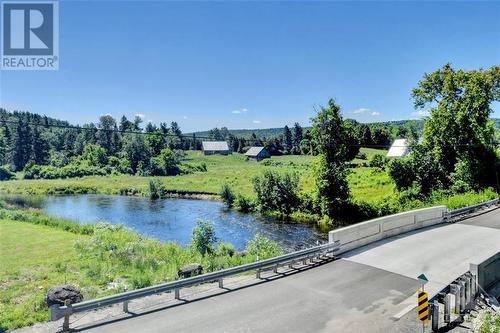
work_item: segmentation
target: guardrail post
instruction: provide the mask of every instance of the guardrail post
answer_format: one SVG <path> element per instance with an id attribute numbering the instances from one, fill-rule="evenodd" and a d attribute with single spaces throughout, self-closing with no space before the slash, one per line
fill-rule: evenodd
<path id="1" fill-rule="evenodd" d="M 256 279 L 261 279 L 261 273 L 260 269 L 257 269 L 256 272 Z"/>
<path id="2" fill-rule="evenodd" d="M 465 278 L 465 284 L 467 287 L 467 293 L 465 298 L 466 306 L 467 309 L 470 309 L 472 304 L 472 279 L 469 277 L 471 276 L 466 275 Z"/>
<path id="3" fill-rule="evenodd" d="M 455 302 L 455 311 L 456 313 L 460 313 L 460 290 L 461 288 L 459 284 L 457 283 L 452 283 L 451 286 L 452 293 L 454 294 Z"/>
<path id="4" fill-rule="evenodd" d="M 128 313 L 129 311 L 128 307 L 129 301 L 127 300 L 128 301 L 124 301 L 123 304 L 123 312 Z M 128 291 L 128 289 L 126 286 L 123 291 L 126 292 Z"/>
<path id="5" fill-rule="evenodd" d="M 223 278 L 220 278 L 218 281 L 219 288 L 223 288 Z"/>
<path id="6" fill-rule="evenodd" d="M 461 288 L 460 289 L 460 313 L 464 312 L 465 308 L 465 289 L 466 287 L 464 282 L 463 280 L 459 282 Z"/>
<path id="7" fill-rule="evenodd" d="M 471 273 L 472 287 L 472 293 L 473 301 L 474 301 L 477 295 L 477 282 L 476 277 L 475 275 Z"/>
<path id="8" fill-rule="evenodd" d="M 436 332 L 439 328 L 439 304 L 437 300 L 434 300 L 431 304 L 431 326 L 433 331 Z"/>
<path id="9" fill-rule="evenodd" d="M 277 273 L 278 267 L 278 265 L 274 265 L 273 268 L 273 273 Z"/>
<path id="10" fill-rule="evenodd" d="M 451 322 L 450 306 L 451 300 L 450 301 L 451 296 L 450 294 L 446 294 L 443 299 L 444 305 L 444 322 L 448 324 Z"/>
<path id="11" fill-rule="evenodd" d="M 302 260 L 302 264 L 305 265 L 307 265 L 307 258 L 303 258 Z"/>
<path id="12" fill-rule="evenodd" d="M 294 263 L 292 260 L 290 263 L 289 261 L 288 267 L 289 269 L 293 269 L 293 265 Z"/>
<path id="13" fill-rule="evenodd" d="M 179 300 L 180 298 L 180 289 L 175 289 L 175 299 Z"/>
<path id="14" fill-rule="evenodd" d="M 70 329 L 69 324 L 70 326 L 69 319 L 70 315 L 68 314 L 67 313 L 64 317 L 63 327 L 63 331 L 69 331 Z M 66 306 L 70 306 L 70 300 L 67 300 L 64 302 Z"/>

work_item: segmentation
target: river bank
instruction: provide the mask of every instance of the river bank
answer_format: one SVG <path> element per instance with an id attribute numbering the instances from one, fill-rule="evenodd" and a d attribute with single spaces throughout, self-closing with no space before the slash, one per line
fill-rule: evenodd
<path id="1" fill-rule="evenodd" d="M 44 303 L 44 297 L 47 289 L 55 285 L 72 284 L 81 289 L 86 300 L 123 291 L 123 288 L 134 289 L 178 278 L 178 270 L 183 266 L 190 263 L 198 263 L 202 265 L 205 272 L 217 270 L 254 261 L 257 257 L 262 258 L 277 255 L 282 251 L 276 243 L 260 238 L 248 242 L 244 252 L 237 252 L 232 245 L 225 243 L 214 244 L 214 252 L 203 255 L 191 246 L 182 246 L 174 242 L 163 242 L 142 236 L 123 227 L 106 224 L 80 224 L 67 220 L 50 217 L 35 209 L 18 209 L 3 203 L 0 209 L 0 233 L 2 237 L 0 244 L 0 329 L 9 330 L 48 320 L 48 310 Z"/>

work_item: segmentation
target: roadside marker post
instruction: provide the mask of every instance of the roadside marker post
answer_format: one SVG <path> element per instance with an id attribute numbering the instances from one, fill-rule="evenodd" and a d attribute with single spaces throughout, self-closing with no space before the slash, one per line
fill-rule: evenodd
<path id="1" fill-rule="evenodd" d="M 424 323 L 422 324 L 427 324 L 429 320 L 429 311 L 428 294 L 425 292 L 419 289 L 418 294 L 418 319 Z"/>
<path id="2" fill-rule="evenodd" d="M 428 323 L 429 319 L 429 311 L 428 294 L 424 291 L 424 287 L 428 280 L 427 278 L 423 273 L 416 278 L 421 282 L 421 290 L 418 291 L 417 306 L 417 316 L 420 321 L 422 321 L 422 332 L 425 332 L 425 325 Z"/>

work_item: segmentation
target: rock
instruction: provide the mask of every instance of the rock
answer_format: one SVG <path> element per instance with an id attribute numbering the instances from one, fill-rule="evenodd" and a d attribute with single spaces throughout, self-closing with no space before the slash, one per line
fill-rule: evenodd
<path id="1" fill-rule="evenodd" d="M 80 290 L 75 287 L 71 285 L 65 285 L 61 286 L 54 287 L 49 289 L 45 298 L 45 302 L 49 307 L 55 304 L 59 305 L 72 304 L 80 302 L 83 300 L 83 296 L 80 291 Z"/>
<path id="2" fill-rule="evenodd" d="M 184 278 L 198 275 L 202 273 L 203 269 L 203 268 L 200 264 L 196 263 L 192 263 L 194 264 L 189 264 L 181 268 L 178 272 L 178 276 Z"/>

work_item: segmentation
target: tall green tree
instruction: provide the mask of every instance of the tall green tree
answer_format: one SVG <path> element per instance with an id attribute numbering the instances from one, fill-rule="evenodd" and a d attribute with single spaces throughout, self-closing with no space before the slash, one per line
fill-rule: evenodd
<path id="1" fill-rule="evenodd" d="M 292 134 L 288 126 L 286 124 L 283 131 L 283 146 L 285 154 L 290 154 L 292 150 L 293 144 L 292 138 Z"/>
<path id="2" fill-rule="evenodd" d="M 348 145 L 351 139 L 351 135 L 348 127 L 342 119 L 340 106 L 331 98 L 328 103 L 328 107 L 321 107 L 318 113 L 312 120 L 312 134 L 316 149 L 318 150 L 319 156 L 315 170 L 317 198 L 321 212 L 331 218 L 345 205 L 349 197 L 349 190 L 347 180 L 348 169 L 346 163 L 350 157 L 350 153 Z"/>
<path id="3" fill-rule="evenodd" d="M 295 123 L 293 129 L 292 138 L 293 136 L 292 142 L 293 140 L 292 146 L 293 144 L 292 153 L 295 154 L 300 154 L 301 152 L 300 146 L 303 139 L 303 130 L 299 123 Z"/>
<path id="4" fill-rule="evenodd" d="M 450 64 L 446 64 L 441 69 L 425 75 L 416 88 L 412 91 L 415 107 L 421 109 L 429 108 L 430 116 L 425 123 L 422 144 L 423 148 L 418 150 L 419 154 L 415 154 L 415 159 L 430 155 L 439 166 L 432 178 L 435 187 L 448 187 L 456 180 L 468 182 L 470 187 L 474 189 L 494 185 L 496 181 L 496 159 L 494 140 L 494 125 L 490 118 L 492 111 L 491 104 L 496 101 L 500 101 L 500 65 L 484 70 L 454 70 Z"/>

